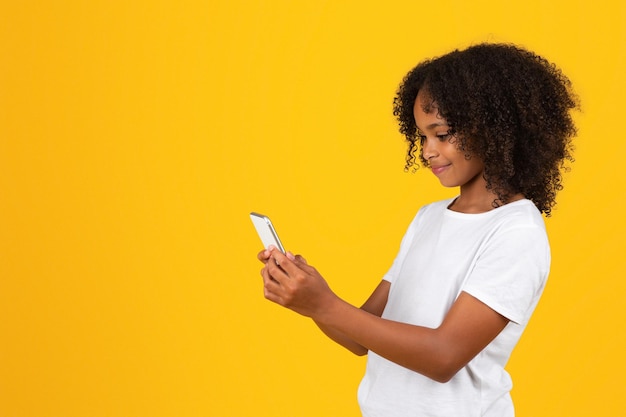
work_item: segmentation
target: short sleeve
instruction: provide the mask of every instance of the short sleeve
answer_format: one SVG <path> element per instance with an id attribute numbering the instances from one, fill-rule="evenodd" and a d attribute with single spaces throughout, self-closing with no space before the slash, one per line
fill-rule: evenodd
<path id="1" fill-rule="evenodd" d="M 487 241 L 476 260 L 475 264 L 463 286 L 462 290 L 475 297 L 509 320 L 518 324 L 526 324 L 543 290 L 548 275 L 550 264 L 550 249 L 545 229 L 536 225 L 523 225 L 496 232 Z"/>
<path id="2" fill-rule="evenodd" d="M 423 207 L 416 215 L 410 224 L 401 241 L 399 250 L 388 272 L 383 276 L 383 280 L 391 282 L 397 277 L 411 246 L 413 240 L 415 236 L 418 225 L 420 221 L 421 214 L 424 209 Z"/>

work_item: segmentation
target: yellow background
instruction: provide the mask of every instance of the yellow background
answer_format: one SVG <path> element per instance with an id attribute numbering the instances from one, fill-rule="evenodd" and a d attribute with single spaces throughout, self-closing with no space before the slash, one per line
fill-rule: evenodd
<path id="1" fill-rule="evenodd" d="M 334 290 L 351 302 L 361 304 L 391 263 L 406 227 L 419 206 L 457 192 L 442 188 L 427 170 L 404 174 L 404 144 L 391 115 L 391 101 L 401 77 L 421 59 L 485 40 L 520 43 L 557 63 L 570 76 L 582 100 L 576 158 L 552 218 L 547 220 L 553 251 L 553 267 L 547 291 L 508 366 L 515 383 L 513 394 L 519 416 L 622 416 L 626 414 L 625 303 L 624 98 L 626 94 L 626 7 L 623 2 L 462 1 L 199 1 L 3 1 L 0 10 L 0 416 L 357 416 L 356 390 L 366 362 L 328 341 L 310 321 L 264 301 L 256 256 L 260 244 L 247 215 L 252 210 L 270 214 L 287 248 L 305 255 L 325 275 Z"/>

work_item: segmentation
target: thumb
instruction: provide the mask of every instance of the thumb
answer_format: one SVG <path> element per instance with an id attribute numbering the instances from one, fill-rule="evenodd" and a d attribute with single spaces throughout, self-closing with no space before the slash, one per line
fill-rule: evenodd
<path id="1" fill-rule="evenodd" d="M 300 255 L 294 255 L 292 252 L 288 251 L 286 255 L 289 259 L 293 261 L 297 264 L 303 265 L 307 265 L 307 262 L 305 258 Z"/>

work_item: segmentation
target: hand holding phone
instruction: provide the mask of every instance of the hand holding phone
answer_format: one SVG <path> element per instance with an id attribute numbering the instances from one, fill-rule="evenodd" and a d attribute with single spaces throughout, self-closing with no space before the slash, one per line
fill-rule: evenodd
<path id="1" fill-rule="evenodd" d="M 284 248 L 268 216 L 253 212 L 250 213 L 250 217 L 263 244 L 266 249 L 271 245 L 277 248 L 283 253 L 285 253 Z"/>

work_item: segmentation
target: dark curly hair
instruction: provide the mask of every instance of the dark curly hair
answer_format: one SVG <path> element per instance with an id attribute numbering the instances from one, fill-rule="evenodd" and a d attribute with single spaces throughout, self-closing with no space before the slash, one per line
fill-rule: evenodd
<path id="1" fill-rule="evenodd" d="M 421 153 L 421 144 L 412 109 L 420 89 L 430 102 L 435 102 L 439 113 L 447 122 L 459 149 L 466 153 L 467 157 L 479 157 L 484 164 L 487 187 L 497 195 L 494 207 L 508 202 L 513 195 L 520 193 L 533 202 L 543 214 L 550 216 L 557 192 L 562 189 L 562 172 L 568 162 L 572 162 L 572 139 L 577 133 L 570 111 L 579 107 L 577 97 L 572 90 L 570 80 L 553 64 L 530 51 L 508 44 L 479 44 L 463 50 L 457 50 L 437 58 L 421 62 L 405 76 L 394 99 L 393 113 L 399 123 L 399 129 L 409 143 L 406 161 L 406 170 L 419 167 L 418 156 L 424 167 L 429 165 Z"/>

